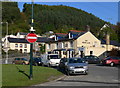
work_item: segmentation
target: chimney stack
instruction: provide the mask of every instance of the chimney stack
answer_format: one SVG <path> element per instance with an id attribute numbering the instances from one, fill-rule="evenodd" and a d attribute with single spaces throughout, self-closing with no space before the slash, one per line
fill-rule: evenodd
<path id="1" fill-rule="evenodd" d="M 106 36 L 106 44 L 109 45 L 110 43 L 110 34 L 107 33 Z"/>
<path id="2" fill-rule="evenodd" d="M 90 31 L 90 26 L 88 24 L 86 27 L 87 31 Z"/>

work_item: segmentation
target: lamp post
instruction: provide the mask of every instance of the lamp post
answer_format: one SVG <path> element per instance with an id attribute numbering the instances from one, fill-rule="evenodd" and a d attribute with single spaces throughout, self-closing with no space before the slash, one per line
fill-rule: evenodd
<path id="1" fill-rule="evenodd" d="M 8 35 L 7 37 L 8 33 L 8 22 L 1 22 L 1 24 L 6 23 L 6 43 L 4 44 L 6 44 L 5 48 L 6 56 L 5 64 L 8 64 L 8 46 L 7 42 L 8 38 L 7 40 Z"/>
<path id="2" fill-rule="evenodd" d="M 30 80 L 32 80 L 33 76 L 33 65 L 32 67 L 33 59 L 33 43 L 30 43 Z M 33 15 L 33 11 L 34 1 L 32 0 L 32 9 L 31 22 L 32 20 L 31 26 L 30 33 L 32 33 L 36 30 L 33 29 L 34 22 Z"/>

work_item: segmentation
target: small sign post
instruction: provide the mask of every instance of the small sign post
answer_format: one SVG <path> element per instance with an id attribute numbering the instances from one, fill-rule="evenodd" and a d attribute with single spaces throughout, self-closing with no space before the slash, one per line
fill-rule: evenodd
<path id="1" fill-rule="evenodd" d="M 33 51 L 32 53 L 33 49 L 33 43 L 37 41 L 37 35 L 34 33 L 28 33 L 26 37 L 27 41 L 30 43 L 30 80 L 32 80 L 33 74 L 33 70 L 32 66 L 33 62 Z"/>
<path id="2" fill-rule="evenodd" d="M 37 35 L 34 33 L 28 33 L 26 37 L 26 38 L 29 43 L 33 43 L 36 42 L 37 38 Z"/>

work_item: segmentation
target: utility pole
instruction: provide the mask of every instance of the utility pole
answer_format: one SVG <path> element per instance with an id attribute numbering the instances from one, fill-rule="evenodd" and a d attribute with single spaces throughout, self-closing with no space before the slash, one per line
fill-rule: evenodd
<path id="1" fill-rule="evenodd" d="M 6 41 L 5 44 L 7 44 L 3 47 L 5 47 L 6 57 L 5 64 L 8 64 L 8 44 L 7 40 L 8 42 L 7 36 L 8 38 L 8 22 L 1 22 L 1 24 L 6 23 L 6 38 L 5 36 Z"/>

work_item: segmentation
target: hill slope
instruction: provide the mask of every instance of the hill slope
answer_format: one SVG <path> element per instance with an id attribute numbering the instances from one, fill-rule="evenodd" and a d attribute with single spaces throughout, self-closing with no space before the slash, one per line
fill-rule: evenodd
<path id="1" fill-rule="evenodd" d="M 91 31 L 95 33 L 96 32 L 105 24 L 105 21 L 102 20 L 98 18 L 93 15 L 83 11 L 82 10 L 71 7 L 65 6 L 59 5 L 61 6 L 55 6 L 41 5 L 35 4 L 34 7 L 34 15 L 35 25 L 34 23 L 35 29 L 38 31 L 36 32 L 44 33 L 44 32 L 52 30 L 52 31 L 59 32 L 66 32 L 71 29 L 81 30 L 85 30 L 86 25 L 89 25 L 91 27 Z M 23 13 L 27 16 L 29 20 L 28 21 L 27 19 L 28 23 L 30 23 L 31 15 L 31 5 L 29 4 L 24 4 L 24 6 Z"/>

